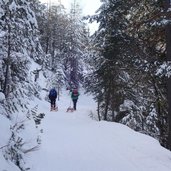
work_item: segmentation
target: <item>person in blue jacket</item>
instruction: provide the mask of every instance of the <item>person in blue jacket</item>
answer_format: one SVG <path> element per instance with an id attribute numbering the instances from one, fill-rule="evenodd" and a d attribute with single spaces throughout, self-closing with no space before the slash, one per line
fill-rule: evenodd
<path id="1" fill-rule="evenodd" d="M 56 108 L 56 104 L 57 92 L 55 88 L 52 88 L 49 93 L 49 98 L 51 102 L 51 111 L 54 110 L 58 109 Z"/>

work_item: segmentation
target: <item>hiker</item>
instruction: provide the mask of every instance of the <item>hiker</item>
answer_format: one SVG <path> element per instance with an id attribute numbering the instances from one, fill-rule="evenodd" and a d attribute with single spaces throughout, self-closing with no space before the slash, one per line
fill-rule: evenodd
<path id="1" fill-rule="evenodd" d="M 74 110 L 76 110 L 76 106 L 79 94 L 78 89 L 74 88 L 76 89 L 73 89 L 71 93 L 71 97 L 73 102 L 73 106 Z"/>
<path id="2" fill-rule="evenodd" d="M 51 101 L 51 111 L 54 110 L 58 109 L 56 108 L 56 104 L 57 92 L 55 88 L 52 88 L 49 93 L 49 98 Z"/>

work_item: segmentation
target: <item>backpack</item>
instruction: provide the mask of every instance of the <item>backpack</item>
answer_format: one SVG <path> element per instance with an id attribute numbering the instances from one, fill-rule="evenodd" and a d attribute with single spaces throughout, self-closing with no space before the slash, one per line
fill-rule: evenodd
<path id="1" fill-rule="evenodd" d="M 72 96 L 77 97 L 79 94 L 77 89 L 74 89 L 72 92 Z"/>
<path id="2" fill-rule="evenodd" d="M 51 89 L 49 95 L 50 99 L 52 97 L 56 98 L 57 97 L 57 93 L 55 89 Z"/>

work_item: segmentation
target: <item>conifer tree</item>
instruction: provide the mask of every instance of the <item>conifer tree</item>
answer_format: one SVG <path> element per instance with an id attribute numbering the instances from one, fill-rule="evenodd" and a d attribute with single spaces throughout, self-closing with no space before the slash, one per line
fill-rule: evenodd
<path id="1" fill-rule="evenodd" d="M 90 20 L 99 22 L 99 29 L 93 36 L 94 49 L 98 50 L 98 55 L 93 56 L 95 63 L 90 65 L 94 66 L 93 73 L 97 78 L 96 80 L 89 80 L 93 86 L 91 85 L 92 89 L 88 91 L 97 92 L 95 94 L 97 101 L 101 100 L 100 110 L 101 112 L 102 118 L 123 123 L 134 129 L 145 133 L 159 139 L 162 145 L 166 146 L 167 128 L 167 116 L 166 86 L 166 78 L 164 74 L 158 74 L 161 66 L 166 61 L 164 27 L 162 23 L 165 15 L 162 13 L 163 9 L 163 4 L 159 1 L 135 1 L 133 0 L 129 1 L 125 0 L 121 1 L 109 0 L 110 1 L 104 0 L 101 6 L 98 10 L 98 14 L 91 17 Z M 99 89 L 95 87 L 102 87 Z"/>
<path id="2" fill-rule="evenodd" d="M 64 71 L 66 75 L 66 79 L 70 87 L 71 86 L 78 87 L 80 82 L 81 82 L 83 62 L 83 56 L 85 47 L 86 49 L 86 44 L 88 40 L 88 34 L 86 28 L 86 26 L 82 19 L 81 10 L 78 3 L 74 0 L 74 1 L 71 5 L 70 17 L 69 20 L 66 39 L 67 42 L 66 47 L 66 55 L 64 58 L 65 64 L 64 62 L 65 69 Z"/>
<path id="3" fill-rule="evenodd" d="M 1 22 L 0 29 L 3 34 L 1 38 L 3 46 L 1 53 L 2 74 L 3 76 L 1 82 L 2 90 L 5 95 L 7 100 L 10 99 L 8 104 L 12 103 L 11 98 L 12 100 L 14 95 L 18 101 L 16 105 L 21 103 L 20 97 L 25 95 L 28 96 L 35 93 L 32 88 L 33 85 L 28 84 L 29 80 L 28 75 L 30 61 L 33 60 L 37 62 L 42 63 L 42 53 L 40 44 L 37 35 L 37 22 L 34 13 L 30 7 L 34 5 L 32 1 L 24 0 L 20 1 L 20 0 L 12 0 L 10 1 L 1 1 L 1 11 L 4 11 L 1 14 Z M 14 105 L 8 105 L 14 109 L 10 109 L 15 110 Z"/>
<path id="4" fill-rule="evenodd" d="M 11 122 L 10 123 L 9 131 L 11 132 L 8 143 L 3 149 L 3 154 L 6 160 L 9 160 L 15 164 L 20 170 L 24 171 L 28 170 L 24 161 L 25 154 L 23 150 L 23 146 L 25 145 L 24 139 L 20 133 L 25 130 L 25 122 L 16 122 L 16 112 L 18 117 L 28 118 L 28 122 L 33 118 L 27 115 L 33 115 L 28 108 L 29 101 L 34 97 L 39 97 L 39 85 L 35 84 L 31 77 L 30 68 L 30 64 L 34 62 L 41 64 L 43 63 L 42 53 L 43 54 L 39 41 L 37 23 L 33 9 L 37 8 L 36 7 L 34 1 L 26 0 L 2 0 L 0 3 L 0 47 L 2 47 L 0 51 L 0 66 L 1 76 L 0 80 L 2 92 L 1 93 L 1 98 L 3 94 L 5 96 L 4 102 L 0 102 L 1 114 L 9 118 Z M 22 112 L 23 116 L 19 116 Z"/>

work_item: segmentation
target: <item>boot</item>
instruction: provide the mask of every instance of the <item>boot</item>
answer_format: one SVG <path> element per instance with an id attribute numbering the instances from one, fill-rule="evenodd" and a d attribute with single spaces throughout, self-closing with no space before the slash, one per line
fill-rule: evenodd
<path id="1" fill-rule="evenodd" d="M 54 109 L 54 105 L 51 105 L 51 111 L 55 110 Z"/>

